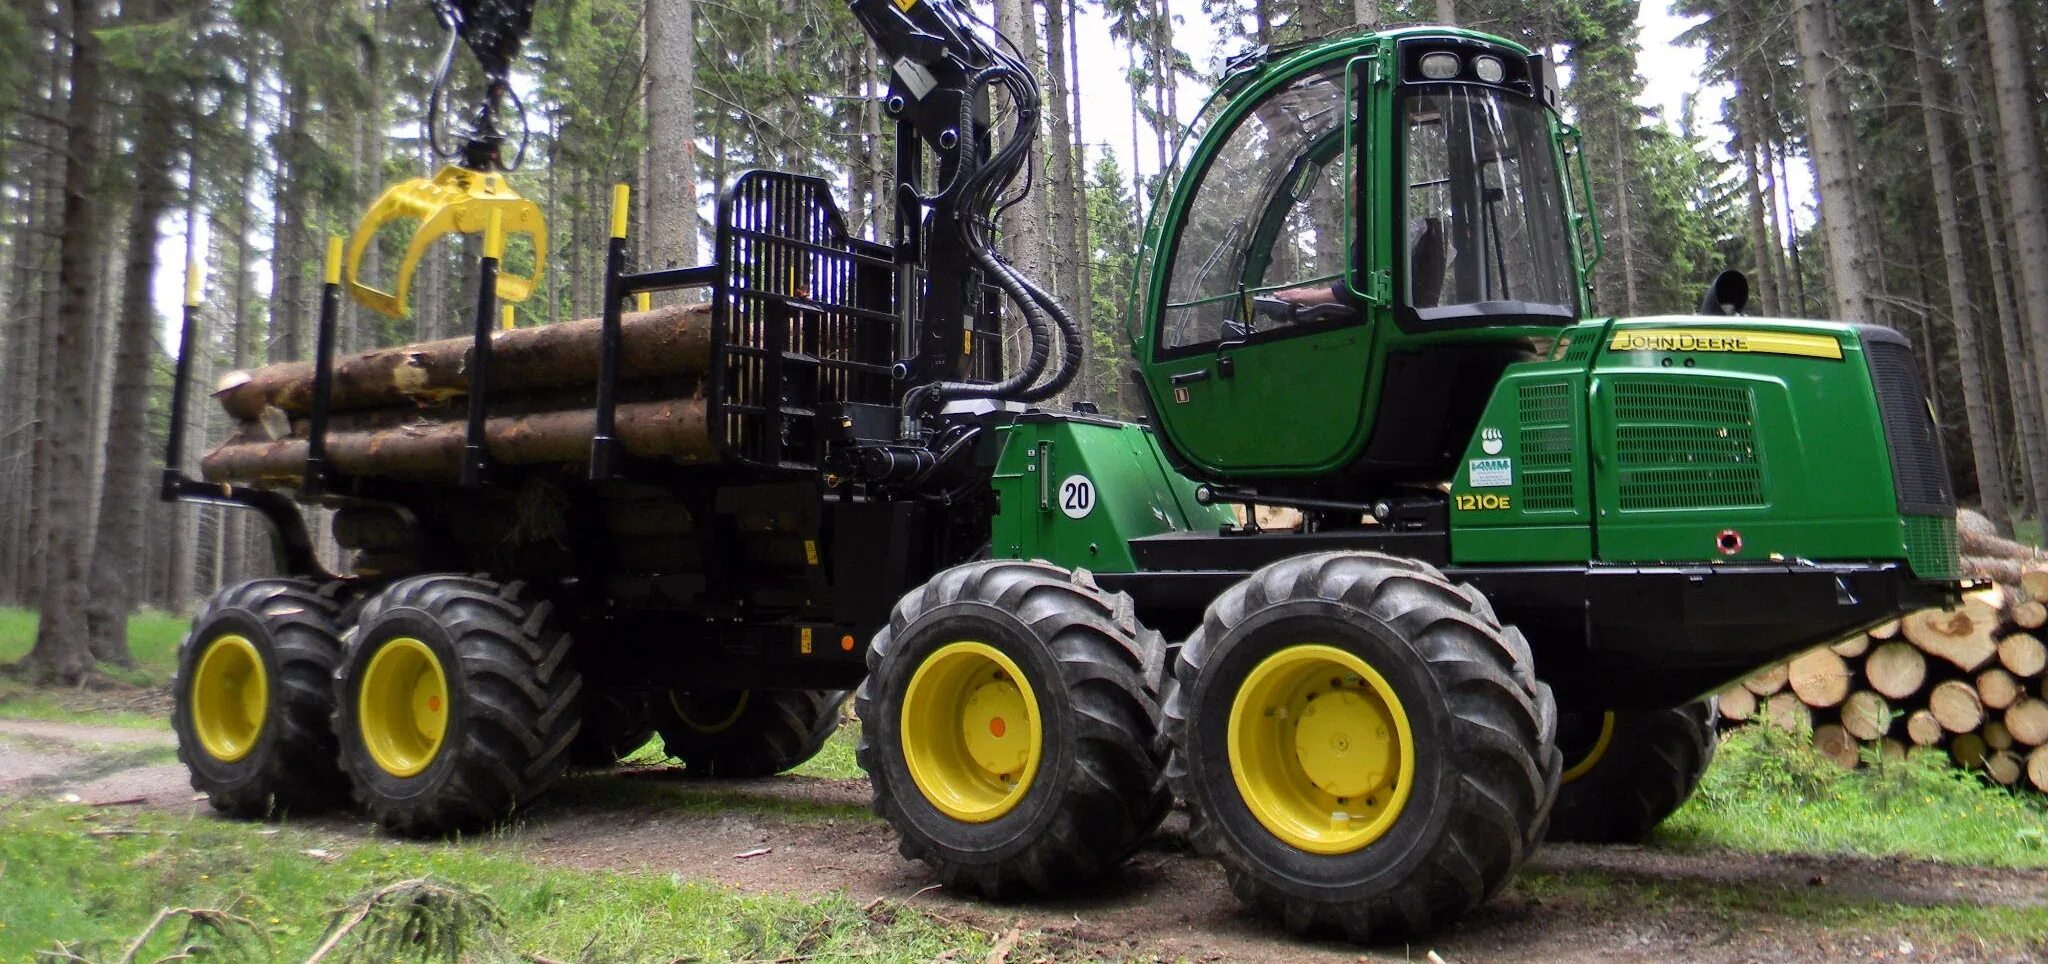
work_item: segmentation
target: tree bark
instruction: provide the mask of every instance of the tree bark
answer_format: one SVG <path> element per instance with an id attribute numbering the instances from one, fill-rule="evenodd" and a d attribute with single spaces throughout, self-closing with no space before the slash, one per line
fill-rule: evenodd
<path id="1" fill-rule="evenodd" d="M 1436 15 L 1439 23 L 1445 25 L 1457 25 L 1459 21 L 1455 0 L 1436 0 Z"/>
<path id="2" fill-rule="evenodd" d="M 1951 311 L 1951 324 L 1955 331 L 1962 392 L 1982 510 L 2002 536 L 2012 534 L 2003 470 L 1996 448 L 1996 437 L 1978 335 L 1978 320 L 1971 296 L 1971 278 L 1967 263 L 1956 196 L 1958 192 L 1942 88 L 1942 76 L 1935 59 L 1933 34 L 1929 19 L 1928 0 L 1907 0 L 1930 168 Z"/>
<path id="3" fill-rule="evenodd" d="M 51 469 L 46 573 L 37 638 L 23 665 L 29 678 L 76 683 L 93 667 L 85 620 L 94 507 L 88 497 L 90 381 L 80 376 L 91 369 L 89 326 L 93 303 L 92 274 L 101 249 L 100 229 L 92 201 L 93 177 L 98 165 L 101 82 L 96 0 L 72 0 L 69 21 L 71 60 L 63 188 L 54 369 L 67 375 L 54 380 L 46 444 Z"/>
<path id="4" fill-rule="evenodd" d="M 1082 228 L 1078 214 L 1078 172 L 1074 160 L 1074 135 L 1070 105 L 1067 21 L 1069 0 L 1043 0 L 1045 8 L 1046 74 L 1051 83 L 1045 113 L 1051 118 L 1046 200 L 1053 215 L 1051 221 L 1056 268 L 1053 280 L 1056 297 L 1071 310 L 1082 333 L 1089 331 L 1078 271 L 1085 258 L 1080 242 Z M 1081 368 L 1067 394 L 1073 398 L 1085 393 L 1086 334 L 1082 357 L 1074 360 Z"/>
<path id="5" fill-rule="evenodd" d="M 412 478 L 453 477 L 464 455 L 467 428 L 462 417 L 430 418 L 402 411 L 384 410 L 338 416 L 327 440 L 327 460 L 338 470 L 349 475 Z M 575 407 L 492 416 L 486 423 L 486 442 L 492 458 L 503 465 L 577 463 L 588 457 L 593 420 L 587 403 Z M 617 437 L 631 455 L 688 463 L 708 462 L 717 456 L 710 440 L 704 398 L 620 402 L 617 408 Z M 308 443 L 302 435 L 272 440 L 258 430 L 231 439 L 202 457 L 202 473 L 208 481 L 292 485 L 303 477 Z"/>
<path id="6" fill-rule="evenodd" d="M 467 336 L 337 357 L 333 366 L 330 411 L 345 411 L 438 402 L 469 393 L 468 357 L 475 343 Z M 491 383 L 494 391 L 514 391 L 594 383 L 597 377 L 601 319 L 592 318 L 548 326 L 518 329 L 493 334 Z M 705 372 L 710 360 L 710 306 L 697 303 L 624 314 L 621 320 L 621 381 Z M 215 394 L 223 410 L 238 420 L 258 420 L 273 406 L 294 418 L 311 412 L 315 366 L 310 362 L 284 362 L 251 371 L 230 373 Z"/>
<path id="7" fill-rule="evenodd" d="M 2043 182 L 2034 93 L 2027 74 L 2025 40 L 2014 0 L 1985 0 L 1983 7 L 1996 96 L 2000 157 L 2009 202 L 2008 212 L 2013 228 L 2020 304 L 2032 336 L 2035 370 L 2048 358 L 2048 186 Z"/>
<path id="8" fill-rule="evenodd" d="M 132 151 L 135 167 L 119 312 L 113 340 L 113 370 L 98 528 L 91 565 L 90 596 L 87 612 L 91 651 L 98 660 L 128 667 L 134 663 L 126 642 L 127 617 L 137 603 L 136 590 L 144 574 L 136 569 L 143 547 L 149 491 L 145 478 L 151 434 L 146 422 L 157 350 L 153 288 L 159 264 L 157 246 L 173 195 L 172 169 L 176 150 L 172 103 L 159 84 L 143 83 L 138 93 L 137 134 Z M 161 14 L 161 6 L 151 5 L 143 16 Z"/>
<path id="9" fill-rule="evenodd" d="M 645 11 L 647 35 L 646 101 L 648 132 L 647 239 L 650 258 L 658 266 L 689 266 L 698 262 L 695 120 L 695 67 L 694 0 L 648 0 Z"/>
<path id="10" fill-rule="evenodd" d="M 1041 283 L 1046 281 L 1051 260 L 1050 237 L 1043 190 L 1036 190 L 1002 217 L 1000 227 L 1000 246 L 1005 256 L 1025 277 Z M 1031 0 L 996 0 L 996 27 L 1016 46 L 1024 61 L 1037 76 L 1044 74 L 1044 55 L 1039 42 Z M 1022 364 L 1024 345 L 1022 321 L 1011 304 L 1004 306 L 1005 327 L 1006 370 L 1015 371 Z"/>
<path id="11" fill-rule="evenodd" d="M 1848 97 L 1842 86 L 1843 65 L 1838 52 L 1840 45 L 1826 0 L 1796 0 L 1794 22 L 1809 116 L 1809 134 L 1828 249 L 1836 319 L 1884 324 L 1888 317 L 1881 304 L 1874 253 L 1865 232 L 1872 227 L 1863 220 L 1856 146 L 1850 125 Z"/>

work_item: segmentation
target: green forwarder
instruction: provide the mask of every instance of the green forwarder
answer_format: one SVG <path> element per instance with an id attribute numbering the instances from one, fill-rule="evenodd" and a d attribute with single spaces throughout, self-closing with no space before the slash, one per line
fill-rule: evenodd
<path id="1" fill-rule="evenodd" d="M 897 124 L 895 227 L 883 244 L 851 237 L 823 179 L 749 171 L 720 198 L 712 265 L 636 272 L 626 266 L 627 198 L 617 198 L 602 325 L 555 337 L 556 356 L 600 359 L 555 389 L 589 408 L 519 422 L 537 407 L 491 374 L 502 242 L 499 210 L 540 227 L 503 180 L 488 94 L 458 163 L 404 197 L 465 207 L 485 235 L 471 364 L 350 391 L 347 415 L 332 380 L 369 362 L 332 357 L 335 266 L 309 383 L 275 367 L 248 380 L 299 419 L 278 439 L 256 422 L 202 460 L 203 480 L 167 471 L 165 496 L 247 505 L 275 523 L 285 575 L 223 590 L 181 649 L 174 720 L 194 782 L 223 812 L 251 816 L 349 801 L 392 830 L 430 835 L 486 825 L 542 792 L 574 762 L 607 766 L 655 732 L 693 774 L 761 776 L 815 754 L 854 687 L 876 811 L 946 886 L 989 897 L 1056 894 L 1112 872 L 1181 798 L 1196 846 L 1221 861 L 1238 896 L 1296 929 L 1377 941 L 1447 925 L 1500 889 L 1542 839 L 1637 840 L 1684 801 L 1713 753 L 1713 689 L 1759 666 L 1960 593 L 1951 481 L 1910 346 L 1894 331 L 1866 325 L 1744 318 L 1740 276 L 1717 279 L 1698 316 L 1615 319 L 1594 312 L 1588 278 L 1600 254 L 1578 134 L 1559 117 L 1552 65 L 1510 41 L 1454 28 L 1411 28 L 1258 51 L 1232 63 L 1162 182 L 1141 252 L 1129 329 L 1141 425 L 1051 406 L 1077 375 L 1082 334 L 1064 306 L 992 253 L 998 210 L 1027 163 L 1040 109 L 1033 74 L 952 0 L 851 0 L 852 11 L 892 68 L 882 108 Z M 448 18 L 502 81 L 532 2 L 448 3 Z M 376 565 L 324 571 L 305 528 L 305 504 L 333 507 L 336 541 Z M 634 294 L 705 288 L 707 307 L 621 318 Z M 626 349 L 652 330 L 678 353 L 673 370 Z M 1003 314 L 1026 341 L 1019 367 L 1002 364 Z M 408 358 L 464 358 L 444 344 Z M 432 376 L 434 398 L 403 393 Z"/>

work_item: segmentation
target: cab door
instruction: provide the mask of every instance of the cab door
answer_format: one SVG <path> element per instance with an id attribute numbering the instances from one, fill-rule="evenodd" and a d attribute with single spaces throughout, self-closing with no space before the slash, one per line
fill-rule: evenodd
<path id="1" fill-rule="evenodd" d="M 1351 57 L 1304 69 L 1288 80 L 1248 91 L 1219 118 L 1216 135 L 1196 153 L 1168 214 L 1165 248 L 1155 271 L 1149 350 L 1142 372 L 1164 435 L 1184 459 L 1216 478 L 1318 474 L 1338 468 L 1355 456 L 1367 431 L 1376 348 L 1374 291 L 1358 291 L 1353 266 L 1375 263 L 1357 244 L 1360 205 L 1356 186 L 1372 182 L 1355 160 L 1367 129 L 1358 91 L 1372 82 L 1373 57 Z M 1367 220 L 1369 236 L 1380 226 L 1375 216 Z"/>

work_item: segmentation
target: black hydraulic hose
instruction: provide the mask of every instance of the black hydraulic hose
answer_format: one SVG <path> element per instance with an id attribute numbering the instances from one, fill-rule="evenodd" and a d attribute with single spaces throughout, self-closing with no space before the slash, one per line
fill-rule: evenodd
<path id="1" fill-rule="evenodd" d="M 906 394 L 905 410 L 917 413 L 925 404 L 939 405 L 948 399 L 971 398 L 1026 400 L 1045 396 L 1032 394 L 1050 359 L 1052 335 L 1041 302 L 1046 296 L 993 253 L 990 214 L 1000 200 L 1001 193 L 1014 178 L 1035 139 L 1039 110 L 1036 86 L 1022 66 L 997 53 L 996 64 L 975 74 L 965 86 L 958 131 L 963 139 L 972 136 L 976 95 L 987 86 L 1001 81 L 1015 103 L 1018 114 L 1012 137 L 983 165 L 964 161 L 947 187 L 933 196 L 933 200 L 951 200 L 962 218 L 962 239 L 971 257 L 1021 311 L 1032 345 L 1024 365 L 1009 377 L 994 383 L 939 381 L 917 387 Z M 971 144 L 962 143 L 961 158 L 972 158 L 975 153 Z"/>

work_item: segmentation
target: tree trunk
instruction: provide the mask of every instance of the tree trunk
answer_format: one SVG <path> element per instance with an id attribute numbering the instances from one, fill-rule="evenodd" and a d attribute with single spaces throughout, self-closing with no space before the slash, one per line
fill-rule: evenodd
<path id="1" fill-rule="evenodd" d="M 1436 16 L 1439 23 L 1445 25 L 1455 25 L 1459 22 L 1455 0 L 1436 0 Z"/>
<path id="2" fill-rule="evenodd" d="M 1379 29 L 1382 17 L 1380 0 L 1353 0 L 1353 19 L 1356 26 L 1365 30 L 1374 31 Z"/>
<path id="3" fill-rule="evenodd" d="M 1051 119 L 1046 199 L 1052 213 L 1055 274 L 1051 280 L 1057 298 L 1070 309 L 1081 332 L 1089 331 L 1078 275 L 1078 265 L 1086 260 L 1079 241 L 1082 229 L 1077 216 L 1078 174 L 1074 160 L 1074 136 L 1070 100 L 1066 0 L 1045 0 L 1046 75 L 1051 82 L 1046 113 Z M 1078 398 L 1085 393 L 1085 335 L 1083 356 L 1073 361 L 1082 366 L 1067 395 Z"/>
<path id="4" fill-rule="evenodd" d="M 98 135 L 101 89 L 97 4 L 94 0 L 73 0 L 68 24 L 72 52 L 64 169 L 54 367 L 69 376 L 55 379 L 45 444 L 51 470 L 45 582 L 36 642 L 22 663 L 30 679 L 51 679 L 71 684 L 81 680 L 92 667 L 85 617 L 94 508 L 87 496 L 90 382 L 79 376 L 91 368 L 89 328 L 93 300 L 92 275 L 102 242 L 91 193 L 99 152 Z"/>
<path id="5" fill-rule="evenodd" d="M 99 660 L 125 666 L 133 665 L 126 638 L 127 617 L 137 603 L 136 591 L 144 574 L 136 569 L 142 554 L 149 490 L 145 479 L 151 438 L 147 420 L 156 351 L 156 315 L 152 292 L 159 264 L 157 248 L 162 222 L 172 203 L 176 131 L 171 100 L 157 84 L 145 83 L 138 93 L 137 134 L 132 151 L 135 169 L 118 318 L 112 342 L 113 369 L 103 476 L 98 511 L 99 524 L 91 564 L 91 587 L 87 613 L 92 654 Z"/>
<path id="6" fill-rule="evenodd" d="M 1925 132 L 1951 311 L 1951 322 L 1956 334 L 1961 383 L 1982 510 L 2001 535 L 2010 536 L 2012 532 L 2005 489 L 2005 475 L 1999 459 L 1978 338 L 1978 319 L 1970 297 L 1971 285 L 1956 198 L 1958 191 L 1944 103 L 1939 104 L 1942 76 L 1934 56 L 1934 39 L 1929 21 L 1928 0 L 1907 0 Z"/>
<path id="7" fill-rule="evenodd" d="M 1741 135 L 1741 153 L 1743 157 L 1743 190 L 1749 194 L 1749 247 L 1755 254 L 1759 298 L 1765 315 L 1784 315 L 1784 297 L 1778 288 L 1778 252 L 1772 248 L 1772 233 L 1763 218 L 1763 185 L 1757 173 L 1757 134 L 1752 127 Z M 1758 111 L 1749 111 L 1749 123 L 1753 124 Z"/>
<path id="8" fill-rule="evenodd" d="M 1042 189 L 1010 209 L 1000 222 L 1000 246 L 1006 258 L 1027 278 L 1043 283 L 1048 275 L 1047 268 L 1051 259 L 1043 193 Z M 997 27 L 1017 48 L 1028 67 L 1036 74 L 1043 75 L 1044 56 L 1039 44 L 1031 0 L 998 0 L 996 5 Z M 1005 322 L 1006 370 L 1014 371 L 1021 366 L 1024 356 L 1023 325 L 1013 306 L 1005 304 L 1004 308 Z"/>
<path id="9" fill-rule="evenodd" d="M 2013 261 L 2017 268 L 2018 311 L 2031 335 L 2033 368 L 2037 375 L 2044 358 L 2048 358 L 2048 186 L 2043 183 L 2034 94 L 2028 80 L 2023 37 L 2013 0 L 1986 0 L 1983 6 L 1995 91 L 2000 166 L 2003 173 L 2013 234 Z M 2048 492 L 2036 491 L 2040 514 L 2048 516 Z M 2036 447 L 2040 445 L 2038 416 L 2033 424 Z M 2035 385 L 2035 400 L 2042 401 L 2042 385 Z M 2048 478 L 2037 477 L 2036 486 L 2048 486 Z M 2048 412 L 2048 401 L 2043 401 L 2039 409 Z"/>
<path id="10" fill-rule="evenodd" d="M 648 0 L 645 11 L 647 32 L 646 102 L 648 133 L 646 196 L 648 213 L 646 235 L 653 266 L 689 266 L 698 262 L 695 121 L 695 69 L 694 0 Z"/>
<path id="11" fill-rule="evenodd" d="M 1079 7 L 1076 3 L 1068 9 L 1066 42 L 1068 54 L 1068 100 L 1062 107 L 1072 115 L 1072 189 L 1070 193 L 1070 216 L 1076 226 L 1073 263 L 1074 291 L 1072 306 L 1078 326 L 1083 334 L 1084 350 L 1077 382 L 1092 393 L 1094 372 L 1105 364 L 1114 369 L 1113 358 L 1098 358 L 1094 342 L 1093 247 L 1088 201 L 1088 167 L 1081 106 L 1078 31 Z M 1100 403 L 1107 400 L 1097 395 L 1086 399 Z"/>
<path id="12" fill-rule="evenodd" d="M 1836 319 L 1845 321 L 1883 323 L 1888 319 L 1880 299 L 1875 258 L 1865 232 L 1871 228 L 1862 218 L 1856 144 L 1850 126 L 1848 97 L 1842 87 L 1843 64 L 1838 52 L 1840 44 L 1825 0 L 1796 0 L 1794 21 L 1809 117 L 1809 132 L 1828 250 Z"/>

